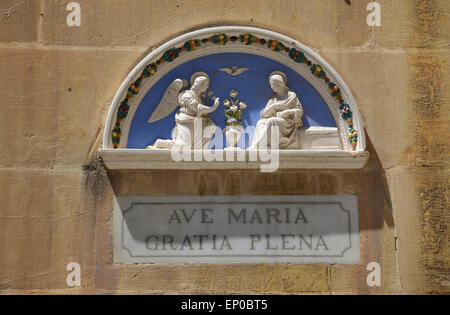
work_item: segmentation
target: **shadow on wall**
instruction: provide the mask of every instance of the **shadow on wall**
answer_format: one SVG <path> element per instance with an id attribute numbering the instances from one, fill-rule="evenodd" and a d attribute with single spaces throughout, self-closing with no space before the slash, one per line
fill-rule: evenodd
<path id="1" fill-rule="evenodd" d="M 360 220 L 360 230 L 371 229 L 375 226 L 379 228 L 383 227 L 383 219 L 388 227 L 394 227 L 394 223 L 392 203 L 385 171 L 377 153 L 366 131 L 366 149 L 370 154 L 370 158 L 364 170 L 368 170 L 372 174 L 370 177 L 372 185 L 369 185 L 369 189 L 366 193 L 368 200 L 367 206 L 368 208 L 368 216 L 367 220 Z"/>

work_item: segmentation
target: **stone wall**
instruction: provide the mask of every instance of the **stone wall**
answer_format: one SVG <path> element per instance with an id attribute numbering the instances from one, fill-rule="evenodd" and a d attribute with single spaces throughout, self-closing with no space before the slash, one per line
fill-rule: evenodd
<path id="1" fill-rule="evenodd" d="M 449 19 L 450 3 L 446 0 L 378 0 L 382 9 L 382 26 L 373 28 L 366 24 L 368 0 L 346 1 L 278 0 L 176 0 L 78 0 L 82 8 L 80 28 L 66 25 L 68 0 L 1 0 L 0 11 L 15 8 L 0 17 L 0 231 L 0 293 L 277 293 L 297 294 L 308 293 L 450 293 L 448 182 L 449 128 Z M 279 171 L 273 174 L 264 174 L 257 171 L 197 171 L 112 172 L 105 170 L 97 159 L 107 113 L 115 93 L 132 68 L 152 49 L 172 38 L 192 30 L 218 25 L 244 25 L 264 28 L 290 36 L 310 47 L 330 63 L 346 82 L 356 99 L 365 125 L 371 160 L 361 171 Z M 153 195 L 176 194 L 267 194 L 359 194 L 361 234 L 361 265 L 333 264 L 182 264 L 118 265 L 112 264 L 113 194 Z M 73 261 L 81 264 L 83 286 L 73 289 L 66 286 L 66 265 Z M 366 264 L 373 260 L 382 266 L 382 287 L 369 288 L 366 284 Z"/>

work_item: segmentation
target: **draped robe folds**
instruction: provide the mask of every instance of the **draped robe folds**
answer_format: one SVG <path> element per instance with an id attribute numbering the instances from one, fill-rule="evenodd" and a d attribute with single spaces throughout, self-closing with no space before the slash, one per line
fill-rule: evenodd
<path id="1" fill-rule="evenodd" d="M 257 124 L 251 148 L 258 148 L 260 149 L 271 148 L 271 127 L 275 126 L 279 128 L 279 149 L 299 149 L 300 145 L 297 139 L 298 130 L 302 125 L 303 109 L 301 104 L 295 93 L 291 91 L 288 91 L 287 99 L 279 100 L 275 96 L 269 100 L 265 108 L 261 112 L 261 118 Z"/>
<path id="2" fill-rule="evenodd" d="M 215 127 L 214 123 L 209 117 L 201 115 L 201 107 L 204 107 L 196 93 L 190 90 L 186 90 L 180 94 L 178 100 L 181 108 L 175 116 L 175 120 L 176 124 L 172 136 L 172 140 L 157 140 L 154 147 L 159 148 L 166 148 L 171 149 L 172 147 L 199 148 L 207 149 L 212 138 L 215 132 L 215 128 L 207 128 L 210 127 Z"/>

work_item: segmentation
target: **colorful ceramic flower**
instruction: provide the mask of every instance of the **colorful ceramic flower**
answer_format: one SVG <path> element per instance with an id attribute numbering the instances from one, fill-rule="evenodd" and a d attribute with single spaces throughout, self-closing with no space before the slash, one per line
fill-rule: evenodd
<path id="1" fill-rule="evenodd" d="M 185 42 L 183 46 L 185 50 L 189 51 L 193 51 L 197 49 L 197 48 L 201 46 L 201 41 L 196 39 L 194 40 L 190 40 Z"/>
<path id="2" fill-rule="evenodd" d="M 170 62 L 171 62 L 179 56 L 179 52 L 178 48 L 172 48 L 170 49 L 164 53 L 162 57 L 165 61 Z"/>
<path id="3" fill-rule="evenodd" d="M 358 141 L 358 133 L 356 129 L 352 128 L 349 129 L 348 137 L 348 141 L 351 145 L 353 149 L 356 149 Z"/>
<path id="4" fill-rule="evenodd" d="M 347 121 L 351 120 L 353 115 L 352 110 L 349 105 L 350 104 L 345 103 L 340 105 L 340 111 L 343 119 Z"/>
<path id="5" fill-rule="evenodd" d="M 139 90 L 139 88 L 134 84 L 133 84 L 129 87 L 128 92 L 132 94 L 130 95 L 134 95 L 133 96 L 138 94 Z"/>
<path id="6" fill-rule="evenodd" d="M 304 54 L 304 53 L 294 48 L 291 48 L 289 52 L 289 57 L 290 55 L 291 59 L 298 63 L 305 63 L 303 62 L 307 59 L 306 58 Z"/>
<path id="7" fill-rule="evenodd" d="M 259 40 L 254 36 L 250 34 L 241 34 L 239 37 L 240 42 L 246 45 L 251 45 L 257 41 Z"/>
<path id="8" fill-rule="evenodd" d="M 152 63 L 145 68 L 142 73 L 145 77 L 149 77 L 155 74 L 157 70 L 157 65 L 153 63 Z"/>
<path id="9" fill-rule="evenodd" d="M 228 35 L 224 34 L 217 34 L 212 37 L 213 44 L 214 43 L 220 45 L 225 45 L 230 39 Z"/>
<path id="10" fill-rule="evenodd" d="M 310 69 L 313 75 L 319 78 L 324 78 L 326 74 L 322 67 L 321 66 L 317 64 L 313 64 Z"/>
<path id="11" fill-rule="evenodd" d="M 120 143 L 121 134 L 120 123 L 118 127 L 117 123 L 111 134 L 112 136 L 112 143 L 114 148 L 118 148 L 118 147 Z"/>
<path id="12" fill-rule="evenodd" d="M 267 45 L 271 50 L 276 52 L 281 51 L 286 49 L 286 48 L 282 43 L 277 41 L 278 40 L 269 40 L 267 43 Z"/>

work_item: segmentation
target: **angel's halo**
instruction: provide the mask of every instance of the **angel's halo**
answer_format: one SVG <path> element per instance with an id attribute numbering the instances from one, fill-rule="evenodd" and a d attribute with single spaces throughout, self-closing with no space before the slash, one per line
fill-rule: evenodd
<path id="1" fill-rule="evenodd" d="M 210 79 L 208 75 L 204 72 L 200 72 L 202 71 L 198 72 L 195 72 L 191 77 L 190 82 L 191 86 L 192 86 L 197 78 L 202 76 L 207 78 L 208 82 L 210 82 Z"/>

